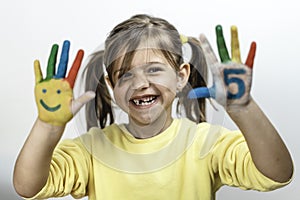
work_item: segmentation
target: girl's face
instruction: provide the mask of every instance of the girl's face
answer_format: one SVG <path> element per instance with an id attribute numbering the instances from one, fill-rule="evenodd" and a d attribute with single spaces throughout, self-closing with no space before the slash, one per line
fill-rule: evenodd
<path id="1" fill-rule="evenodd" d="M 163 56 L 150 50 L 138 50 L 133 58 L 131 66 L 125 67 L 128 69 L 121 69 L 121 66 L 115 66 L 112 72 L 112 77 L 114 84 L 113 90 L 116 104 L 128 114 L 130 123 L 133 122 L 138 125 L 144 126 L 148 125 L 158 120 L 171 121 L 171 110 L 173 101 L 176 95 L 177 90 L 181 90 L 186 83 L 189 73 L 189 68 L 188 64 L 182 65 L 179 72 L 176 72 L 175 70 L 167 61 Z"/>

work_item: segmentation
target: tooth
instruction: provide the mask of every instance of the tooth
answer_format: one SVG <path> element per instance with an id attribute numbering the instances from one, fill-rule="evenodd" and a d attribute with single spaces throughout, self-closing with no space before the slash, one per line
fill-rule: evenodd
<path id="1" fill-rule="evenodd" d="M 141 106 L 149 105 L 153 103 L 155 98 L 155 96 L 147 96 L 149 97 L 145 97 L 140 99 L 133 99 L 133 101 L 136 105 Z"/>
<path id="2" fill-rule="evenodd" d="M 133 100 L 136 105 L 140 104 L 139 103 L 139 100 L 134 100 L 136 99 Z"/>

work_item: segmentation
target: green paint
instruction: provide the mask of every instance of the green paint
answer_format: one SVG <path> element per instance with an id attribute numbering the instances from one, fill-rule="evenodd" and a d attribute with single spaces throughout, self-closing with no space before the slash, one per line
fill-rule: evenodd
<path id="1" fill-rule="evenodd" d="M 50 55 L 48 61 L 47 71 L 46 80 L 52 79 L 55 73 L 55 68 L 57 56 L 58 50 L 58 45 L 56 44 L 55 43 L 52 47 Z"/>
<path id="2" fill-rule="evenodd" d="M 227 62 L 231 60 L 229 56 L 228 50 L 227 49 L 225 41 L 223 34 L 222 27 L 221 25 L 217 25 L 216 28 L 217 43 L 219 55 L 221 60 L 221 62 Z"/>
<path id="3" fill-rule="evenodd" d="M 54 107 L 50 107 L 41 99 L 40 98 L 40 102 L 42 106 L 43 107 L 48 111 L 53 112 L 58 111 L 56 110 L 60 109 L 61 105 L 60 104 Z"/>

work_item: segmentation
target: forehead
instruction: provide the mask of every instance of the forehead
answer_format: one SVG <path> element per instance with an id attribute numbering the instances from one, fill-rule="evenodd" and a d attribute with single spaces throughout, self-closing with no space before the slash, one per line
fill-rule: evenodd
<path id="1" fill-rule="evenodd" d="M 150 62 L 156 62 L 165 64 L 169 64 L 168 63 L 166 59 L 162 54 L 162 53 L 157 50 L 149 49 L 141 49 L 143 50 L 138 50 L 133 57 L 131 64 L 132 67 L 143 65 Z"/>
<path id="2" fill-rule="evenodd" d="M 144 65 L 148 63 L 160 63 L 168 65 L 168 61 L 167 60 L 164 56 L 162 52 L 156 49 L 138 49 L 131 53 L 125 55 L 119 58 L 114 68 L 117 70 L 121 68 L 125 68 L 128 70 L 134 67 Z"/>

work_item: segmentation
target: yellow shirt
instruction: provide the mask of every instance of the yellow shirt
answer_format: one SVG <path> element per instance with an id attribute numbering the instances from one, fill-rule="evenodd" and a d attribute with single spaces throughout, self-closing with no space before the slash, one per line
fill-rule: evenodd
<path id="1" fill-rule="evenodd" d="M 283 186 L 289 183 L 278 183 L 262 175 L 256 168 L 253 163 L 243 135 L 238 131 L 231 131 L 219 126 L 213 126 L 207 123 L 196 124 L 187 119 L 174 119 L 170 127 L 159 135 L 148 139 L 136 139 L 127 131 L 124 125 L 111 125 L 102 130 L 98 128 L 93 128 L 87 133 L 77 138 L 63 141 L 57 146 L 52 159 L 49 177 L 46 185 L 33 199 L 64 196 L 70 194 L 77 199 L 88 195 L 90 200 L 163 200 L 167 199 L 178 200 L 186 199 L 191 200 L 210 200 L 215 199 L 215 192 L 223 185 L 235 186 L 244 189 L 250 189 L 262 191 L 269 191 Z"/>

